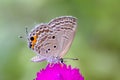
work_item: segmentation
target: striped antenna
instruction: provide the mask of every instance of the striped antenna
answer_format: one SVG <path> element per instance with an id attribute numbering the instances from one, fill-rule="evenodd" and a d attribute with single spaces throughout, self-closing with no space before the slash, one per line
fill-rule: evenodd
<path id="1" fill-rule="evenodd" d="M 28 28 L 27 27 L 25 28 L 26 32 L 26 36 L 28 36 Z"/>

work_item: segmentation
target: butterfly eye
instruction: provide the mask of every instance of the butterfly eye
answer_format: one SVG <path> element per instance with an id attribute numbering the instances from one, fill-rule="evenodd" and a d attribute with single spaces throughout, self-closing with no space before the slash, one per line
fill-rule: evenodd
<path id="1" fill-rule="evenodd" d="M 53 39 L 55 39 L 55 36 L 52 36 Z"/>
<path id="2" fill-rule="evenodd" d="M 34 37 L 30 37 L 30 40 L 33 41 L 34 39 Z"/>

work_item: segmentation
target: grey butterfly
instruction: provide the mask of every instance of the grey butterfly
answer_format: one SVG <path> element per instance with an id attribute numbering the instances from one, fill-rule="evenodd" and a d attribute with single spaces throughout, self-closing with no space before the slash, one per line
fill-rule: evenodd
<path id="1" fill-rule="evenodd" d="M 39 62 L 44 61 L 46 60 L 47 62 L 54 63 L 60 62 L 65 54 L 66 54 L 71 45 L 72 41 L 73 41 L 76 30 L 77 24 L 77 19 L 75 17 L 69 16 L 62 16 L 51 20 L 49 23 L 43 23 L 39 24 L 33 28 L 30 32 L 27 37 L 28 39 L 28 44 L 29 48 L 31 48 L 36 54 L 36 56 L 31 59 L 34 62 Z"/>

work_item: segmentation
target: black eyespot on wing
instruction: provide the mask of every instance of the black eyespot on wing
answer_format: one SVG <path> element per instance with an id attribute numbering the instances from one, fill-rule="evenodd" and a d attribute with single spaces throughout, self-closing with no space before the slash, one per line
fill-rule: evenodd
<path id="1" fill-rule="evenodd" d="M 49 47 L 46 51 L 47 54 L 50 50 L 50 49 Z"/>
<path id="2" fill-rule="evenodd" d="M 56 46 L 53 47 L 56 48 Z"/>
<path id="3" fill-rule="evenodd" d="M 48 53 L 48 50 L 46 50 L 46 53 Z"/>
<path id="4" fill-rule="evenodd" d="M 30 40 L 33 41 L 34 39 L 34 37 L 30 37 Z"/>
<path id="5" fill-rule="evenodd" d="M 52 39 L 55 39 L 55 36 L 52 36 Z"/>

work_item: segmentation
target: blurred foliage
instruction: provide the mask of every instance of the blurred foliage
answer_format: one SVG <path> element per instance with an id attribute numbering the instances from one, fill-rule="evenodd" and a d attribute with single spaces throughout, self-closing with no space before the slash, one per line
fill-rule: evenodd
<path id="1" fill-rule="evenodd" d="M 0 54 L 0 80 L 31 80 L 35 78 L 36 74 L 36 72 L 45 67 L 46 66 L 46 62 L 38 63 L 34 63 L 30 62 L 30 58 L 34 56 L 35 54 L 27 47 L 27 43 L 25 33 L 25 27 L 27 26 L 29 30 L 37 24 L 43 22 L 47 22 L 51 20 L 51 19 L 59 16 L 70 15 L 74 16 L 78 18 L 78 27 L 75 38 L 71 47 L 68 53 L 65 57 L 69 57 L 78 58 L 81 60 L 77 61 L 73 61 L 69 60 L 66 64 L 70 64 L 74 67 L 79 67 L 81 72 L 85 78 L 87 80 L 120 80 L 120 4 L 119 6 L 120 0 L 0 0 Z M 18 38 L 19 34 L 25 37 L 23 40 Z"/>

